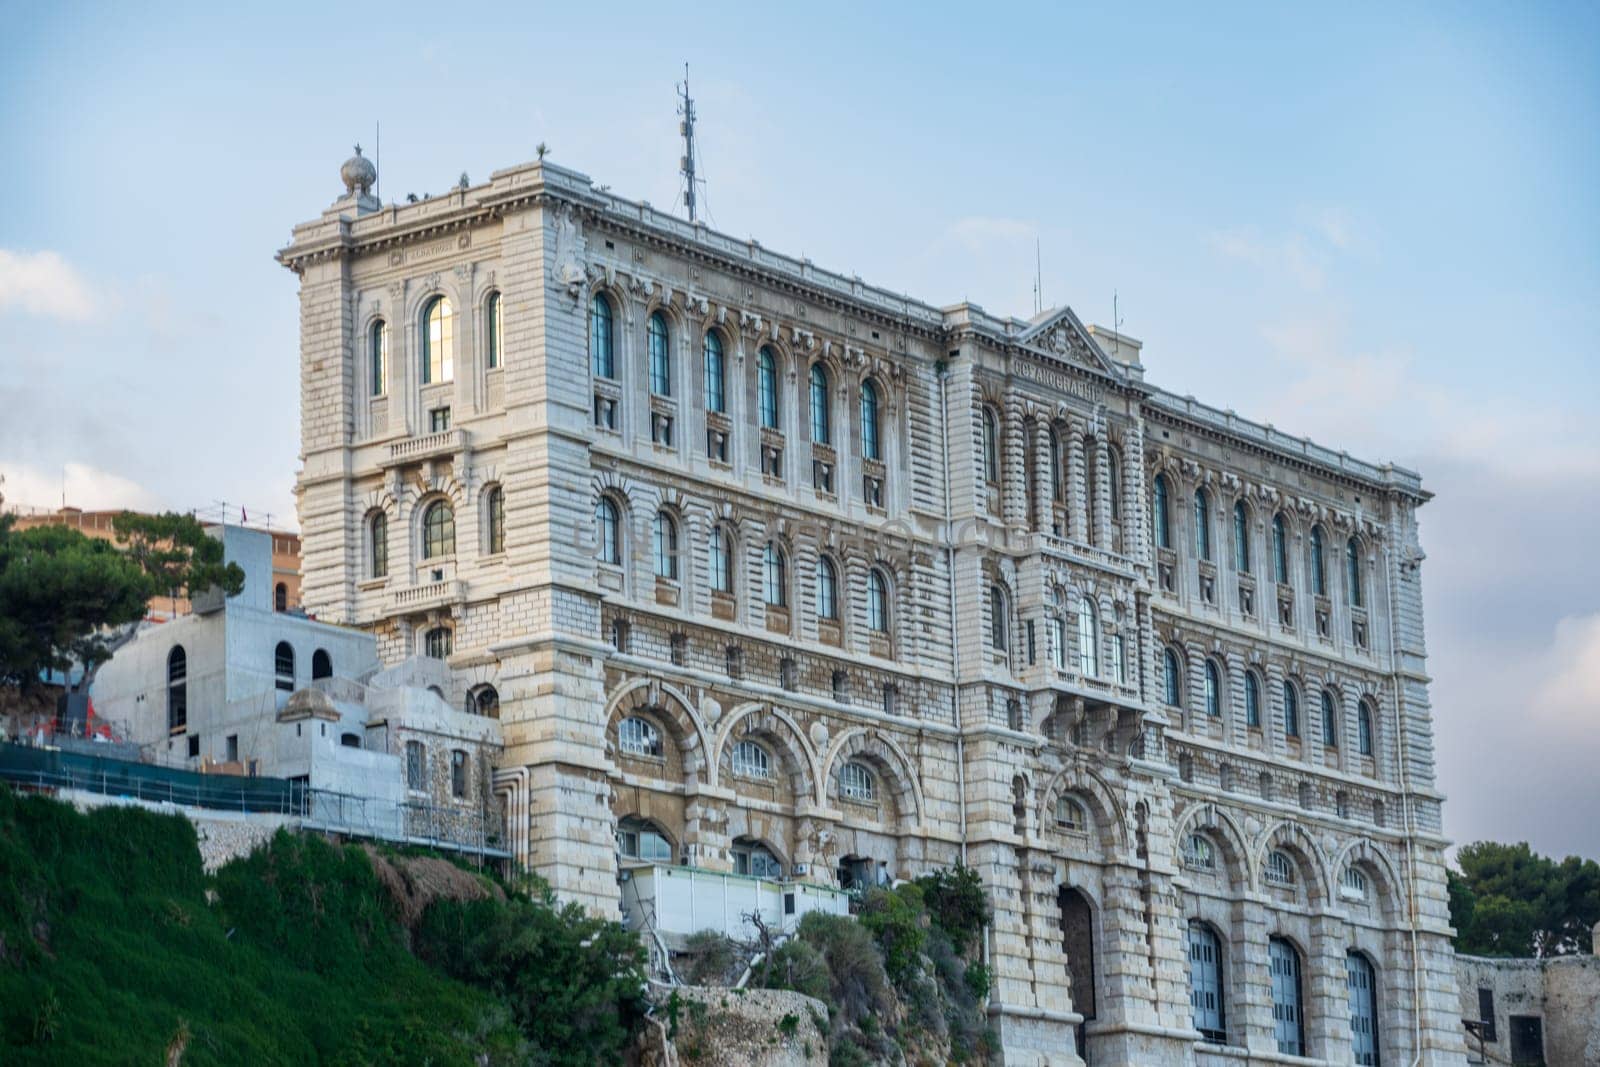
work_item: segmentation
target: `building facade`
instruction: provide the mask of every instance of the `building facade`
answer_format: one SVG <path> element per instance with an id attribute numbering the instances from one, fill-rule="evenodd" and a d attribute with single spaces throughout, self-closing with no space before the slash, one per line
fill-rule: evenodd
<path id="1" fill-rule="evenodd" d="M 1096 1063 L 1461 1062 L 1431 740 L 1415 510 L 1428 498 L 1413 472 L 1365 463 L 1147 384 L 1137 342 L 1056 309 L 1026 321 L 926 305 L 619 198 L 569 169 L 530 163 L 417 204 L 381 206 L 370 194 L 373 169 L 359 154 L 342 168 L 347 192 L 278 254 L 301 283 L 303 601 L 318 617 L 371 629 L 387 662 L 422 652 L 500 693 L 504 747 L 497 775 L 519 860 L 594 909 L 616 909 L 619 866 L 641 860 L 855 887 L 964 862 L 981 873 L 996 911 L 985 950 L 996 977 L 989 1010 L 1007 1063 Z"/>

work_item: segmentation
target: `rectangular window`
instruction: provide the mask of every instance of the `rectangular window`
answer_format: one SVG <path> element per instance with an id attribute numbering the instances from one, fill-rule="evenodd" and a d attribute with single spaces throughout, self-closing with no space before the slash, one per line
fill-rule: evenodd
<path id="1" fill-rule="evenodd" d="M 456 798 L 465 798 L 467 790 L 467 754 L 462 750 L 452 750 L 451 757 L 451 784 L 452 796 Z"/>
<path id="2" fill-rule="evenodd" d="M 1494 1000 L 1494 994 L 1492 988 L 1480 987 L 1478 991 L 1479 1017 L 1482 1027 L 1483 1041 L 1492 1043 L 1497 1041 Z"/>
<path id="3" fill-rule="evenodd" d="M 430 432 L 442 432 L 450 429 L 451 423 L 451 410 L 448 406 L 429 410 Z"/>
<path id="4" fill-rule="evenodd" d="M 198 735 L 190 735 L 188 738 L 188 757 L 195 758 L 200 755 L 200 739 Z"/>
<path id="5" fill-rule="evenodd" d="M 425 791 L 425 752 L 423 744 L 418 741 L 407 741 L 405 747 L 407 788 L 413 791 Z"/>
<path id="6" fill-rule="evenodd" d="M 226 760 L 231 763 L 238 762 L 239 756 L 238 735 L 228 735 L 225 740 L 225 746 Z"/>

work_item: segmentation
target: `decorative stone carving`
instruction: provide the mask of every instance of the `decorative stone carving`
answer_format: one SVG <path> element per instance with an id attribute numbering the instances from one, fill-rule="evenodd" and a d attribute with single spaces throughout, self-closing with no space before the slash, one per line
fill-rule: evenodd
<path id="1" fill-rule="evenodd" d="M 576 300 L 587 277 L 583 259 L 584 241 L 577 211 L 572 205 L 562 205 L 555 214 L 555 240 L 554 269 L 556 280 L 567 287 L 569 295 Z"/>

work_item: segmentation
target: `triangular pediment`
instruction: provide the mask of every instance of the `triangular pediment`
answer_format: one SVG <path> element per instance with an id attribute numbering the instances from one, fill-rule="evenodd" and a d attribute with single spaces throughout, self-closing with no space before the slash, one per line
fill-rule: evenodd
<path id="1" fill-rule="evenodd" d="M 1097 371 L 1118 380 L 1127 377 L 1123 367 L 1107 355 L 1069 306 L 1046 310 L 1030 320 L 1016 339 L 1021 344 L 1045 355 Z"/>

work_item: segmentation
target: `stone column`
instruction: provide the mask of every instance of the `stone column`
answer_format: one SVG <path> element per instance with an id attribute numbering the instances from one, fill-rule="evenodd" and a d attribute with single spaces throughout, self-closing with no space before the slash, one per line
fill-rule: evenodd
<path id="1" fill-rule="evenodd" d="M 1084 442 L 1084 426 L 1080 419 L 1070 419 L 1066 444 L 1068 453 L 1068 504 L 1069 526 L 1068 535 L 1072 540 L 1087 544 L 1090 539 L 1087 527 L 1087 494 Z"/>
<path id="2" fill-rule="evenodd" d="M 1025 469 L 1025 449 L 1022 419 L 1022 398 L 1015 390 L 1007 390 L 1004 402 L 1004 421 L 1002 445 L 1004 456 L 1002 475 L 1002 515 L 1007 528 L 1025 528 L 1027 524 L 1026 480 L 1028 475 Z"/>
<path id="3" fill-rule="evenodd" d="M 1037 419 L 1034 424 L 1033 439 L 1034 467 L 1029 473 L 1034 489 L 1034 512 L 1031 517 L 1033 529 L 1047 533 L 1051 530 L 1051 520 L 1054 498 L 1054 488 L 1051 483 L 1051 459 L 1049 425 L 1044 419 Z"/>
<path id="4" fill-rule="evenodd" d="M 1111 547 L 1111 498 L 1109 480 L 1109 446 L 1103 433 L 1095 437 L 1095 448 L 1092 460 L 1095 466 L 1094 492 L 1095 496 L 1093 511 L 1095 518 L 1092 534 L 1093 542 L 1097 547 L 1106 548 Z"/>

